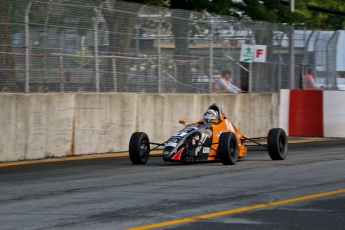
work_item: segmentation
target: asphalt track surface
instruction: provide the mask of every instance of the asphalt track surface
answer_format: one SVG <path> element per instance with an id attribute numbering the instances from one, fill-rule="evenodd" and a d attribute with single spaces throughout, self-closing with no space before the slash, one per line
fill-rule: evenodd
<path id="1" fill-rule="evenodd" d="M 220 163 L 206 163 L 188 164 L 164 162 L 159 156 L 151 157 L 146 165 L 132 165 L 128 157 L 100 156 L 90 159 L 80 158 L 58 162 L 32 162 L 26 165 L 0 164 L 0 230 L 20 230 L 63 229 L 84 230 L 151 229 L 225 230 L 232 229 L 246 230 L 267 229 L 321 229 L 345 229 L 345 139 L 290 144 L 288 157 L 283 161 L 271 161 L 264 148 L 251 148 L 246 159 L 239 161 L 235 166 L 225 166 Z"/>

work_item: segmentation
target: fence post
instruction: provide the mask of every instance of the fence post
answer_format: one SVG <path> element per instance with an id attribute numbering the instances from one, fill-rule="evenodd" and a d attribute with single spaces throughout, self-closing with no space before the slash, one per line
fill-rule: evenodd
<path id="1" fill-rule="evenodd" d="M 332 35 L 327 42 L 326 51 L 326 70 L 327 74 L 326 81 L 326 89 L 330 89 L 329 84 L 330 84 L 329 79 L 329 77 L 330 75 L 333 81 L 332 89 L 336 89 L 337 87 L 336 77 L 334 82 L 333 77 L 334 79 L 334 72 L 336 67 L 332 70 L 330 62 L 330 55 L 331 51 L 330 49 L 331 41 L 336 37 L 337 33 L 335 30 Z M 331 73 L 331 74 L 328 73 L 332 72 Z M 335 82 L 335 86 L 334 84 Z M 336 57 L 336 54 L 335 55 Z"/>
<path id="2" fill-rule="evenodd" d="M 101 16 L 101 12 L 103 7 L 103 1 L 102 1 L 97 11 L 97 14 L 94 27 L 94 40 L 95 64 L 96 85 L 96 92 L 99 92 L 100 88 L 100 83 L 99 68 L 98 51 L 98 29 L 99 17 Z"/>
<path id="3" fill-rule="evenodd" d="M 48 63 L 47 58 L 47 39 L 48 29 L 47 29 L 50 17 L 49 11 L 50 13 L 51 1 L 53 0 L 49 0 L 49 2 L 47 4 L 47 13 L 44 25 L 44 35 L 43 39 L 44 51 L 44 55 L 43 59 L 44 65 L 44 76 L 43 87 L 45 87 L 47 83 L 48 79 L 48 74 L 47 67 Z"/>
<path id="4" fill-rule="evenodd" d="M 64 31 L 61 31 L 60 36 L 60 48 L 59 63 L 59 67 L 60 83 L 60 92 L 64 92 L 64 60 L 63 54 L 64 52 L 64 39 L 65 35 Z"/>
<path id="5" fill-rule="evenodd" d="M 214 21 L 213 23 L 211 19 L 211 26 L 209 41 L 209 50 L 210 54 L 209 67 L 209 93 L 213 92 L 212 91 L 212 85 L 213 67 L 213 41 L 214 29 L 216 25 L 217 20 L 217 16 L 215 17 L 210 16 L 212 17 L 210 18 L 215 20 Z"/>
<path id="6" fill-rule="evenodd" d="M 163 86 L 162 71 L 161 48 L 160 32 L 161 28 L 162 21 L 164 20 L 164 17 L 166 13 L 166 11 L 164 11 L 162 16 L 161 16 L 157 30 L 157 55 L 158 61 L 157 59 L 158 69 L 158 93 L 162 93 L 162 84 Z"/>
<path id="7" fill-rule="evenodd" d="M 294 89 L 295 87 L 295 63 L 294 54 L 295 56 L 294 47 L 294 26 L 292 26 L 289 38 L 289 67 L 290 85 L 290 89 Z"/>
<path id="8" fill-rule="evenodd" d="M 29 50 L 30 46 L 29 43 L 30 32 L 29 27 L 29 13 L 32 5 L 32 1 L 29 1 L 26 8 L 25 15 L 25 66 L 26 78 L 25 87 L 25 91 L 27 94 L 30 90 L 29 84 L 30 80 L 30 75 L 29 70 L 30 72 L 29 54 L 30 51 Z"/>
<path id="9" fill-rule="evenodd" d="M 278 51 L 278 58 L 279 56 L 278 62 L 279 60 L 278 65 L 278 76 L 277 87 L 277 91 L 280 92 L 281 86 L 281 78 L 282 80 L 281 73 L 282 70 L 281 65 L 281 61 L 282 63 L 281 58 L 282 40 L 284 36 L 285 33 L 283 32 L 281 35 L 280 40 L 279 38 Z"/>
<path id="10" fill-rule="evenodd" d="M 160 45 L 161 47 L 160 38 L 160 27 L 161 23 L 159 23 L 159 26 L 157 30 L 157 55 L 158 61 L 157 59 L 158 69 L 158 93 L 161 93 L 162 91 L 162 83 L 161 66 L 161 50 Z"/>
<path id="11" fill-rule="evenodd" d="M 289 42 L 289 52 L 290 58 L 289 56 L 289 61 L 290 69 L 289 67 L 290 85 L 290 89 L 295 89 L 295 56 L 294 32 L 294 26 L 292 23 L 291 28 L 291 30 Z M 294 12 L 295 10 L 295 0 L 289 0 L 289 7 L 291 12 Z"/>
<path id="12" fill-rule="evenodd" d="M 117 76 L 116 72 L 117 74 L 116 70 L 117 72 L 116 67 L 116 59 L 113 55 L 112 59 L 112 63 L 113 79 L 114 87 L 113 91 L 116 92 L 117 92 Z"/>

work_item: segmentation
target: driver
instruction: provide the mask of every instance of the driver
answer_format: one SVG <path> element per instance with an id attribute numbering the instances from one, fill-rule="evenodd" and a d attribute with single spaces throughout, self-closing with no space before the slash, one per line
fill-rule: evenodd
<path id="1" fill-rule="evenodd" d="M 212 109 L 208 109 L 204 114 L 203 119 L 205 124 L 210 125 L 208 124 L 212 124 L 212 121 L 214 121 L 218 122 L 218 117 L 219 119 L 218 112 Z"/>

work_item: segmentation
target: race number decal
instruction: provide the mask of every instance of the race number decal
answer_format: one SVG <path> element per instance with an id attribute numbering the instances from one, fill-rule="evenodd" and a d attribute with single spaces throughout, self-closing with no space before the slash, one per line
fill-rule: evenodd
<path id="1" fill-rule="evenodd" d="M 202 133 L 201 136 L 201 138 L 199 142 L 199 145 L 201 144 L 202 145 L 206 140 L 208 136 L 206 133 Z M 197 156 L 202 147 L 202 146 L 198 146 L 195 150 L 195 156 Z"/>
<path id="2" fill-rule="evenodd" d="M 182 137 L 188 134 L 185 132 L 179 132 L 173 135 L 174 136 Z"/>
<path id="3" fill-rule="evenodd" d="M 172 136 L 175 136 L 182 137 L 188 134 L 188 133 L 197 129 L 196 127 L 190 127 L 186 128 L 177 133 Z"/>

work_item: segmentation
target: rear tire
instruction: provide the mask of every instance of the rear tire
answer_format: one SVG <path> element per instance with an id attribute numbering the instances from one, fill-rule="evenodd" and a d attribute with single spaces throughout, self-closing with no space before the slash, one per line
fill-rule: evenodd
<path id="1" fill-rule="evenodd" d="M 280 128 L 274 128 L 269 131 L 267 139 L 267 144 L 269 155 L 272 160 L 283 160 L 286 158 L 288 150 L 288 145 L 287 138 L 286 134 L 284 130 Z"/>
<path id="2" fill-rule="evenodd" d="M 237 163 L 238 157 L 238 143 L 236 135 L 232 132 L 224 132 L 226 133 L 222 133 L 219 139 L 219 143 L 218 150 L 220 159 L 224 166 L 225 165 L 234 165 Z"/>
<path id="3" fill-rule="evenodd" d="M 133 133 L 130 139 L 129 146 L 129 153 L 130 159 L 133 164 L 146 164 L 149 158 L 150 151 L 150 147 L 149 138 L 147 134 L 143 132 L 137 132 Z"/>

